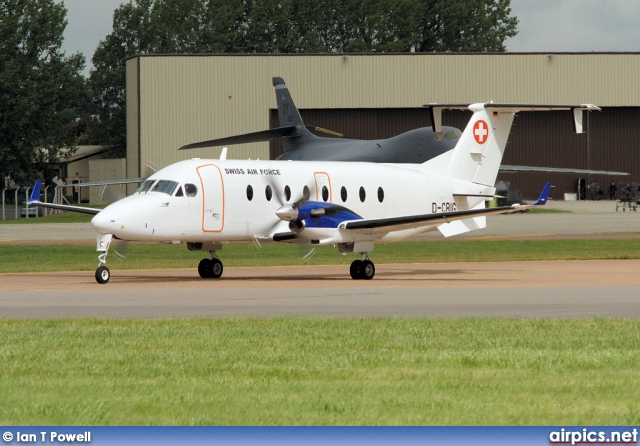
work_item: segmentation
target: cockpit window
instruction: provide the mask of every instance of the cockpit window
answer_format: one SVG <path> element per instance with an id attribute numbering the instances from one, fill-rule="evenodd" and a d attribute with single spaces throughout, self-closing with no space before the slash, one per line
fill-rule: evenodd
<path id="1" fill-rule="evenodd" d="M 145 193 L 149 191 L 156 180 L 145 180 L 140 186 L 137 190 L 136 193 Z"/>
<path id="2" fill-rule="evenodd" d="M 195 197 L 197 194 L 198 190 L 196 186 L 194 184 L 186 183 L 185 186 L 185 192 L 187 197 Z"/>
<path id="3" fill-rule="evenodd" d="M 178 185 L 178 183 L 174 181 L 166 180 L 159 180 L 151 189 L 152 192 L 158 192 L 165 193 L 171 195 L 174 191 Z"/>
<path id="4" fill-rule="evenodd" d="M 182 197 L 184 195 L 182 187 L 180 186 L 175 194 L 176 197 Z"/>
<path id="5" fill-rule="evenodd" d="M 458 129 L 453 129 L 447 130 L 443 136 L 442 140 L 449 141 L 453 141 L 458 140 L 461 136 L 462 132 Z"/>

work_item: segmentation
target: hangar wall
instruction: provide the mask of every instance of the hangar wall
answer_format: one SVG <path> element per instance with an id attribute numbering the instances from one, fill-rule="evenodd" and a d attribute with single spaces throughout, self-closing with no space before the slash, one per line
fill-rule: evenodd
<path id="1" fill-rule="evenodd" d="M 591 103 L 610 108 L 601 114 L 611 116 L 608 111 L 621 110 L 615 119 L 594 126 L 587 137 L 581 135 L 573 143 L 570 137 L 558 136 L 527 143 L 541 130 L 567 118 L 519 117 L 504 162 L 510 164 L 537 165 L 538 154 L 552 162 L 559 161 L 548 154 L 582 152 L 598 139 L 603 147 L 592 147 L 597 151 L 609 150 L 607 166 L 589 161 L 589 168 L 633 171 L 635 178 L 640 177 L 639 167 L 630 168 L 629 161 L 638 157 L 629 156 L 639 135 L 635 125 L 640 99 L 637 77 L 640 67 L 640 53 L 504 53 L 443 54 L 220 55 L 140 55 L 127 60 L 127 176 L 147 175 L 149 164 L 159 168 L 179 160 L 196 157 L 209 158 L 219 156 L 221 148 L 177 151 L 180 146 L 193 142 L 266 129 L 270 126 L 270 110 L 275 108 L 275 95 L 271 82 L 272 76 L 284 77 L 298 107 L 306 111 L 324 111 L 339 117 L 346 110 L 401 111 L 409 113 L 430 102 L 448 103 L 494 102 L 571 104 Z M 230 148 L 228 158 L 269 158 L 269 143 L 255 143 Z M 574 177 L 560 176 L 555 194 L 573 190 Z M 527 180 L 524 187 L 518 186 L 530 197 L 530 183 L 540 183 L 539 175 L 510 174 Z M 612 133 L 607 126 L 616 125 L 620 117 L 627 125 Z M 375 125 L 384 127 L 389 121 L 375 117 Z M 370 121 L 358 124 L 366 129 L 374 125 Z M 531 163 L 520 162 L 515 153 L 525 154 L 522 159 Z M 464 121 L 457 125 L 444 119 L 446 124 L 464 127 Z M 513 144 L 526 145 L 514 151 Z M 324 122 L 308 122 L 315 125 L 325 126 Z M 555 167 L 587 167 L 561 165 Z"/>

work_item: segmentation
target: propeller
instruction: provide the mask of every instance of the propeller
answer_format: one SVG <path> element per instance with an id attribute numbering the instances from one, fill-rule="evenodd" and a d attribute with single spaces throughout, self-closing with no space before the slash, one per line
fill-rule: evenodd
<path id="1" fill-rule="evenodd" d="M 266 234 L 262 236 L 253 235 L 254 242 L 258 248 L 261 248 L 260 239 L 269 239 L 276 228 L 284 222 L 289 222 L 289 229 L 294 233 L 292 226 L 298 217 L 298 208 L 308 201 L 311 195 L 311 188 L 315 181 L 303 187 L 301 195 L 297 200 L 291 201 L 292 195 L 289 185 L 282 188 L 274 177 L 269 177 L 267 182 L 272 191 L 272 195 L 280 206 L 276 211 L 277 218 L 271 226 L 266 230 Z M 298 244 L 301 251 L 301 258 L 304 264 L 315 254 L 315 247 L 311 246 L 305 239 L 296 236 L 290 237 L 286 236 L 282 241 L 286 240 Z"/>

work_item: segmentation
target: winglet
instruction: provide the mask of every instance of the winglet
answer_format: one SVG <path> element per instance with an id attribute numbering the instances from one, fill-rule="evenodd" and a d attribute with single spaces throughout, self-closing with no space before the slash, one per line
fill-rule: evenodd
<path id="1" fill-rule="evenodd" d="M 540 196 L 537 201 L 532 205 L 534 206 L 543 205 L 547 202 L 550 191 L 550 189 L 552 186 L 551 182 L 547 182 L 544 187 Z"/>
<path id="2" fill-rule="evenodd" d="M 40 193 L 41 185 L 41 181 L 37 179 L 33 189 L 33 190 L 29 199 L 29 203 L 35 202 L 39 202 Z"/>

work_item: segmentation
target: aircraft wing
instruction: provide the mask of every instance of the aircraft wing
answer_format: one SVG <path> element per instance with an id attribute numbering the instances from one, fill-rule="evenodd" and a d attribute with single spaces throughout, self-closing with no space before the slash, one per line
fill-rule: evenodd
<path id="1" fill-rule="evenodd" d="M 189 144 L 181 147 L 177 150 L 184 150 L 229 145 L 268 141 L 279 137 L 288 136 L 292 136 L 296 131 L 296 126 L 287 126 L 261 131 L 221 138 Z"/>
<path id="2" fill-rule="evenodd" d="M 429 226 L 435 226 L 459 220 L 478 217 L 527 210 L 533 205 L 525 205 L 516 204 L 509 206 L 504 206 L 493 208 L 487 208 L 448 212 L 433 214 L 427 214 L 406 216 L 374 219 L 363 219 L 344 222 L 339 225 L 339 229 L 344 229 L 367 233 L 376 232 L 382 232 L 386 233 Z"/>
<path id="3" fill-rule="evenodd" d="M 383 232 L 385 233 L 429 226 L 438 226 L 438 225 L 466 219 L 499 214 L 526 210 L 534 206 L 546 204 L 552 183 L 546 183 L 544 188 L 538 200 L 533 205 L 524 205 L 516 204 L 509 206 L 504 206 L 493 208 L 482 208 L 448 212 L 433 214 L 428 214 L 394 217 L 374 219 L 362 219 L 342 222 L 337 228 L 344 229 L 370 233 L 373 232 Z"/>
<path id="4" fill-rule="evenodd" d="M 41 186 L 41 181 L 37 180 L 35 184 L 27 205 L 32 206 L 41 207 L 74 212 L 95 215 L 99 213 L 101 209 L 77 206 L 55 204 L 53 203 L 46 203 L 39 201 L 40 192 Z"/>
<path id="5" fill-rule="evenodd" d="M 74 187 L 97 186 L 103 186 L 114 185 L 127 184 L 138 183 L 143 182 L 146 178 L 141 177 L 139 178 L 135 178 L 115 180 L 107 180 L 91 182 L 76 183 L 64 184 L 58 187 Z"/>

